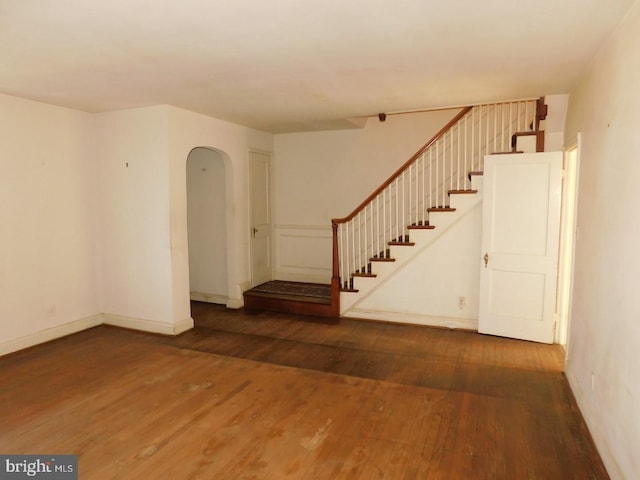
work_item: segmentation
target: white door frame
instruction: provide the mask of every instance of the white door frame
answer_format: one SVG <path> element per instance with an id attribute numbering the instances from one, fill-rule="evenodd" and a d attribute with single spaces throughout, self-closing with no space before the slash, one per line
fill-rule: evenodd
<path id="1" fill-rule="evenodd" d="M 262 282 L 255 277 L 254 261 L 255 257 L 253 239 L 255 234 L 253 222 L 253 214 L 251 170 L 252 155 L 255 154 L 263 155 L 267 157 L 269 177 L 268 182 L 268 191 L 266 200 L 269 219 L 269 223 L 268 232 L 262 232 L 269 237 L 269 241 L 268 262 L 270 266 L 269 280 L 273 279 L 273 267 L 274 251 L 273 238 L 274 234 L 273 229 L 273 215 L 272 210 L 273 200 L 272 196 L 273 188 L 273 176 L 271 152 L 251 148 L 248 152 L 248 167 L 247 171 L 248 183 L 248 198 L 249 214 L 248 219 L 250 269 L 251 285 L 253 288 Z"/>
<path id="2" fill-rule="evenodd" d="M 568 355 L 572 297 L 573 293 L 573 283 L 575 248 L 577 237 L 577 221 L 580 154 L 580 134 L 578 133 L 576 142 L 565 148 L 563 162 L 563 181 L 561 226 L 559 260 L 558 287 L 556 311 L 558 324 L 556 332 L 556 342 L 565 346 L 565 355 Z"/>

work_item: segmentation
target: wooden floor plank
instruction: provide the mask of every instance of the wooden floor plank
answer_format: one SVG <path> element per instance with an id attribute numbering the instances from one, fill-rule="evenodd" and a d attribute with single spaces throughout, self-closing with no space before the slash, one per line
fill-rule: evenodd
<path id="1" fill-rule="evenodd" d="M 502 479 L 608 479 L 607 474 L 589 436 L 562 372 L 562 348 L 457 331 L 349 320 L 333 325 L 314 323 L 293 315 L 248 313 L 195 302 L 192 313 L 197 327 L 179 337 L 165 337 L 102 326 L 0 359 L 0 374 L 4 387 L 0 400 L 0 453 L 78 453 L 81 479 L 195 478 L 254 479 Z"/>

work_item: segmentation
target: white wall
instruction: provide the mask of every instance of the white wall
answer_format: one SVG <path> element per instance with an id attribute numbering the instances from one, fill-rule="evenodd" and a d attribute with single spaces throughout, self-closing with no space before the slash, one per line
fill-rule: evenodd
<path id="1" fill-rule="evenodd" d="M 113 316 L 129 318 L 137 322 L 154 322 L 171 325 L 179 321 L 172 316 L 171 274 L 171 251 L 169 231 L 169 215 L 168 123 L 166 107 L 150 107 L 99 114 L 95 120 L 97 135 L 95 158 L 99 163 L 101 235 L 102 243 L 102 312 Z"/>
<path id="2" fill-rule="evenodd" d="M 242 289 L 248 282 L 248 239 L 246 162 L 248 149 L 254 147 L 271 149 L 272 135 L 169 106 L 156 106 L 97 115 L 99 145 L 101 149 L 100 182 L 103 211 L 104 260 L 103 289 L 104 293 L 103 310 L 115 324 L 165 332 L 177 333 L 191 327 L 189 279 L 187 220 L 187 186 L 186 165 L 189 154 L 194 147 L 209 147 L 217 150 L 225 163 L 225 182 L 226 196 L 228 276 L 227 283 L 230 306 L 242 306 Z"/>
<path id="3" fill-rule="evenodd" d="M 197 146 L 216 147 L 225 163 L 228 274 L 229 306 L 242 306 L 242 290 L 249 285 L 247 154 L 250 149 L 272 151 L 272 135 L 167 106 L 142 108 L 93 115 L 21 99 L 0 95 L 0 148 L 3 172 L 0 194 L 0 220 L 3 226 L 0 244 L 0 355 L 105 322 L 122 326 L 165 333 L 178 333 L 193 325 L 190 317 L 187 230 L 186 162 L 190 151 Z"/>
<path id="4" fill-rule="evenodd" d="M 385 123 L 371 117 L 362 129 L 288 134 L 277 134 L 274 139 L 274 210 L 275 214 L 276 278 L 292 280 L 330 282 L 331 274 L 331 219 L 346 216 L 429 140 L 441 128 L 460 111 L 456 109 L 439 111 L 387 116 Z"/>
<path id="5" fill-rule="evenodd" d="M 559 95 L 545 95 L 545 103 L 548 107 L 548 114 L 546 119 L 542 128 L 545 130 L 545 151 L 549 152 L 556 151 L 562 151 L 564 144 L 564 130 L 569 99 L 569 94 L 563 94 Z"/>
<path id="6" fill-rule="evenodd" d="M 566 131 L 566 144 L 574 143 L 577 132 L 581 132 L 578 222 L 572 312 L 566 372 L 579 405 L 612 479 L 635 479 L 640 471 L 638 448 L 640 444 L 640 385 L 638 374 L 640 370 L 640 306 L 638 302 L 640 261 L 640 224 L 638 220 L 638 182 L 640 178 L 640 37 L 640 4 L 636 3 L 624 21 L 595 58 L 577 87 L 571 92 Z"/>
<path id="7" fill-rule="evenodd" d="M 214 150 L 203 148 L 195 148 L 189 155 L 187 163 L 188 240 L 189 250 L 189 268 L 191 299 L 226 304 L 227 300 L 227 234 L 225 165 L 221 155 Z"/>
<path id="8" fill-rule="evenodd" d="M 96 195 L 97 177 L 95 166 L 91 159 L 95 153 L 89 114 L 7 96 L 0 95 L 0 229 L 0 355 L 95 324 L 93 317 L 99 313 L 96 233 L 98 204 Z"/>
<path id="9" fill-rule="evenodd" d="M 196 147 L 207 147 L 216 149 L 225 162 L 226 187 L 228 276 L 227 285 L 229 299 L 226 306 L 237 308 L 243 305 L 242 292 L 250 287 L 249 232 L 248 152 L 252 149 L 268 152 L 273 151 L 273 138 L 271 134 L 254 130 L 174 107 L 167 107 L 169 119 L 170 220 L 172 275 L 172 293 L 174 301 L 174 318 L 180 318 L 190 313 L 189 294 L 186 172 L 186 161 L 190 151 Z"/>
<path id="10" fill-rule="evenodd" d="M 156 106 L 97 115 L 98 137 L 101 150 L 100 183 L 103 211 L 104 260 L 103 289 L 104 293 L 103 310 L 115 324 L 165 332 L 177 333 L 191 327 L 187 224 L 187 157 L 195 147 L 215 148 L 225 164 L 225 179 L 227 228 L 228 306 L 242 306 L 242 292 L 249 284 L 247 153 L 250 148 L 272 149 L 272 135 L 169 106 Z"/>

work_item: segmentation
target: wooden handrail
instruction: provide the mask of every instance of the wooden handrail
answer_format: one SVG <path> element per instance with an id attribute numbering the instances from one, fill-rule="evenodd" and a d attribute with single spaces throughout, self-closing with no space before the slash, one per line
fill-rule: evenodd
<path id="1" fill-rule="evenodd" d="M 512 135 L 511 144 L 512 150 L 514 153 L 517 146 L 517 141 L 518 137 L 525 136 L 536 136 L 536 152 L 544 152 L 544 131 L 540 130 L 535 130 L 537 131 L 517 132 Z"/>
<path id="2" fill-rule="evenodd" d="M 470 106 L 463 108 L 456 116 L 441 129 L 422 147 L 406 162 L 382 184 L 347 216 L 342 218 L 331 219 L 332 225 L 336 225 L 350 221 L 352 219 L 368 205 L 371 201 L 387 187 L 407 169 L 411 166 L 416 159 L 450 129 L 454 125 L 473 108 Z"/>

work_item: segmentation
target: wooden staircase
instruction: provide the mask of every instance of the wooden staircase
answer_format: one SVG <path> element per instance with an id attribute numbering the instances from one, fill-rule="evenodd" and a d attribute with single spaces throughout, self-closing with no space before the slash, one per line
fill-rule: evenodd
<path id="1" fill-rule="evenodd" d="M 431 209 L 429 223 L 420 225 L 410 225 L 406 227 L 409 233 L 400 237 L 400 242 L 397 238 L 390 241 L 382 254 L 385 258 L 386 262 L 379 261 L 378 254 L 368 262 L 365 268 L 366 274 L 353 274 L 347 288 L 342 288 L 340 293 L 341 309 L 341 315 L 359 318 L 377 318 L 367 317 L 364 313 L 370 304 L 368 300 L 372 295 L 374 299 L 380 297 L 380 292 L 391 286 L 392 291 L 398 284 L 396 280 L 406 268 L 412 269 L 415 261 L 419 261 L 432 246 L 448 242 L 447 235 L 452 235 L 452 229 L 456 229 L 459 224 L 472 216 L 477 215 L 477 208 L 481 202 L 481 181 L 478 177 L 474 177 L 474 183 L 477 187 L 464 192 L 451 192 L 449 204 Z M 433 277 L 433 281 L 438 281 L 437 277 Z"/>
<path id="2" fill-rule="evenodd" d="M 450 201 L 453 197 L 478 194 L 477 189 L 472 186 L 473 179 L 482 174 L 484 155 L 516 152 L 522 139 L 533 139 L 535 151 L 544 151 L 544 133 L 540 128 L 540 122 L 546 118 L 547 109 L 543 99 L 536 100 L 466 107 L 455 117 L 348 216 L 332 220 L 334 236 L 334 247 L 332 287 L 339 303 L 344 294 L 358 294 L 359 290 L 355 285 L 376 278 L 374 264 L 392 264 L 397 260 L 391 253 L 392 248 L 412 246 L 414 233 L 423 230 L 433 230 L 439 225 L 431 220 L 431 216 L 457 212 Z M 347 311 L 339 305 L 335 308 L 341 315 Z M 383 271 L 390 271 L 386 266 Z"/>
<path id="3" fill-rule="evenodd" d="M 452 199 L 479 194 L 473 180 L 482 175 L 483 155 L 517 152 L 519 139 L 533 138 L 536 151 L 544 151 L 544 132 L 540 130 L 540 122 L 545 119 L 547 111 L 543 98 L 536 101 L 524 101 L 466 107 L 350 214 L 343 218 L 332 219 L 333 243 L 332 276 L 331 285 L 308 284 L 297 282 L 268 282 L 244 293 L 245 308 L 252 310 L 268 310 L 336 318 L 342 313 L 341 296 L 345 294 L 359 294 L 358 283 L 375 281 L 379 275 L 375 272 L 385 266 L 383 270 L 388 271 L 397 260 L 392 253 L 416 246 L 415 237 L 423 237 L 426 232 L 433 232 L 439 224 L 430 217 L 457 213 Z M 303 293 L 311 287 L 322 287 L 326 293 L 321 296 L 310 296 Z M 268 286 L 283 287 L 287 283 L 285 291 L 276 291 Z M 412 254 L 403 253 L 401 257 L 406 258 Z M 441 222 L 448 229 L 446 220 Z"/>

